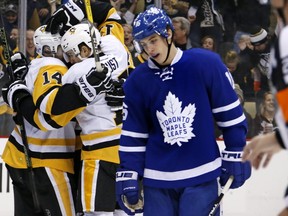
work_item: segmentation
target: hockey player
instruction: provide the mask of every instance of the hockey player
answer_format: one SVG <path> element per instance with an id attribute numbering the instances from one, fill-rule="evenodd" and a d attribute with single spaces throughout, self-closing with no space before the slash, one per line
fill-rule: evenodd
<path id="1" fill-rule="evenodd" d="M 118 14 L 116 10 L 110 3 L 102 1 L 95 1 L 91 3 L 91 7 L 93 18 L 94 23 L 97 28 L 102 36 L 109 35 L 114 35 L 124 46 L 129 54 L 128 65 L 128 74 L 134 69 L 134 64 L 130 53 L 124 42 L 124 30 L 122 26 L 121 18 Z M 52 34 L 59 32 L 61 36 L 73 25 L 80 23 L 86 16 L 85 3 L 81 0 L 74 1 L 72 0 L 68 0 L 66 4 L 62 5 L 52 16 L 47 23 L 47 31 L 51 31 Z"/>
<path id="2" fill-rule="evenodd" d="M 119 151 L 121 168 L 116 173 L 116 187 L 117 199 L 122 208 L 128 214 L 132 215 L 139 210 L 139 193 L 138 186 L 139 180 L 143 180 L 144 204 L 144 215 L 163 216 L 172 215 L 207 216 L 212 208 L 218 194 L 217 178 L 220 177 L 220 184 L 223 186 L 231 175 L 235 178 L 230 188 L 237 188 L 243 185 L 251 174 L 250 164 L 241 162 L 242 150 L 246 143 L 246 122 L 241 105 L 232 87 L 228 69 L 224 65 L 217 54 L 197 48 L 185 51 L 176 48 L 172 40 L 174 28 L 170 19 L 161 9 L 152 7 L 138 15 L 134 22 L 133 33 L 134 39 L 138 41 L 149 57 L 148 61 L 138 66 L 128 78 L 124 85 L 124 116 Z M 213 116 L 222 132 L 226 148 L 220 155 L 219 148 L 215 140 Z"/>
<path id="3" fill-rule="evenodd" d="M 83 143 L 81 160 L 82 162 L 79 192 L 79 200 L 81 205 L 81 209 L 85 215 L 102 215 L 113 216 L 116 207 L 115 184 L 115 176 L 119 161 L 118 151 L 120 134 L 122 125 L 122 111 L 112 112 L 105 100 L 105 94 L 100 94 L 92 101 L 91 105 L 87 106 L 84 111 L 78 114 L 76 117 L 82 130 L 81 139 Z M 63 35 L 61 45 L 70 62 L 74 64 L 63 78 L 63 84 L 68 83 L 73 83 L 78 77 L 82 76 L 82 68 L 91 65 L 95 65 L 95 60 L 93 57 L 93 52 L 88 24 L 79 24 L 72 27 Z M 101 63 L 111 72 L 113 80 L 118 80 L 126 73 L 127 63 L 127 53 L 124 47 L 113 35 L 108 35 L 101 38 L 99 32 L 97 38 L 102 53 L 100 56 Z M 94 31 L 98 32 L 96 27 Z M 120 210 L 117 214 L 121 214 Z M 53 114 L 53 109 L 50 113 Z"/>
<path id="4" fill-rule="evenodd" d="M 51 56 L 62 58 L 62 51 L 60 46 L 61 38 L 59 34 L 52 36 L 51 33 L 47 33 L 38 29 L 35 33 L 37 51 L 42 57 L 32 61 L 28 72 L 25 60 L 25 55 L 17 53 L 12 56 L 12 65 L 14 68 L 14 76 L 18 79 L 8 87 L 3 87 L 3 96 L 6 102 L 18 113 L 16 117 L 19 117 L 19 113 L 26 117 L 24 122 L 28 145 L 30 150 L 28 151 L 31 158 L 35 180 L 36 188 L 41 209 L 40 215 L 64 215 L 71 216 L 75 215 L 75 211 L 74 202 L 76 194 L 76 184 L 74 181 L 74 160 L 76 143 L 75 128 L 76 122 L 69 122 L 65 127 L 52 131 L 41 131 L 34 122 L 33 117 L 36 108 L 33 103 L 30 93 L 35 96 L 49 92 L 49 85 L 58 86 L 61 82 L 61 77 L 67 70 L 66 66 L 58 59 Z M 32 200 L 33 196 L 33 191 L 30 186 L 29 171 L 27 167 L 20 128 L 18 124 L 11 134 L 6 145 L 2 156 L 13 182 L 14 198 L 14 215 L 19 216 L 28 216 L 39 215 L 34 212 L 34 208 Z M 21 100 L 16 102 L 9 99 L 14 94 L 18 94 L 17 98 Z M 21 80 L 25 78 L 26 86 Z M 25 107 L 20 111 L 19 107 Z M 47 79 L 53 77 L 55 79 Z M 19 124 L 19 120 L 15 122 Z"/>

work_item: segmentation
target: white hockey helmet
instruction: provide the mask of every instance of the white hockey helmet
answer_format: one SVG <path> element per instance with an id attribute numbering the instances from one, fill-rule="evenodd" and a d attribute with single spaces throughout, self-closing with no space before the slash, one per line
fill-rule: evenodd
<path id="1" fill-rule="evenodd" d="M 45 31 L 46 27 L 46 25 L 41 25 L 43 26 L 38 27 L 35 31 L 33 39 L 36 48 L 36 52 L 41 56 L 44 56 L 44 47 L 47 46 L 49 47 L 52 54 L 55 55 L 57 52 L 58 46 L 61 45 L 61 37 L 59 33 L 53 34 L 53 35 L 49 32 L 47 32 Z"/>
<path id="2" fill-rule="evenodd" d="M 91 50 L 89 57 L 93 54 L 93 46 L 91 40 L 90 32 L 88 23 L 82 23 L 73 26 L 64 34 L 61 40 L 61 45 L 64 52 L 64 53 L 71 52 L 76 56 L 78 56 L 82 61 L 83 59 L 82 57 L 81 59 L 79 45 L 83 44 L 83 43 L 88 46 Z M 101 42 L 101 37 L 100 33 L 97 28 L 96 29 L 93 25 L 92 29 L 95 33 L 94 39 L 95 43 L 96 46 L 99 47 Z"/>

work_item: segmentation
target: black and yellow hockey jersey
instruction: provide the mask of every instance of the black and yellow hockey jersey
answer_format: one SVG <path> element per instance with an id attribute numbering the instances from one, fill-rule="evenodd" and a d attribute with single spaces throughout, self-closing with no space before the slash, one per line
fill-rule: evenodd
<path id="1" fill-rule="evenodd" d="M 75 126 L 77 122 L 68 122 L 65 127 L 56 130 L 42 131 L 25 120 L 24 121 L 26 134 L 29 147 L 29 151 L 32 161 L 33 168 L 42 167 L 47 167 L 61 170 L 65 172 L 74 173 L 74 163 L 73 161 L 76 144 Z M 25 79 L 28 88 L 33 96 L 35 96 L 35 102 L 44 95 L 53 94 L 53 90 L 54 90 L 61 86 L 61 78 L 67 71 L 67 67 L 59 60 L 55 58 L 46 57 L 33 60 Z M 9 165 L 15 168 L 27 168 L 24 152 L 23 143 L 19 126 L 16 126 L 8 140 L 2 156 L 3 160 Z M 42 115 L 41 123 L 46 126 L 51 124 L 51 119 L 46 118 Z M 39 117 L 36 121 L 40 122 Z"/>

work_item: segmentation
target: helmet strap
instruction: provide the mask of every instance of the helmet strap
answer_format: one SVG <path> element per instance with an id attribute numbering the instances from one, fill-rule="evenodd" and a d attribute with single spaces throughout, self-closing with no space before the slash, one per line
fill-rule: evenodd
<path id="1" fill-rule="evenodd" d="M 172 30 L 172 35 L 170 44 L 167 36 L 166 40 L 168 47 L 168 49 L 166 59 L 162 62 L 165 63 L 166 62 L 170 54 L 171 46 L 173 42 L 173 37 L 174 33 Z"/>

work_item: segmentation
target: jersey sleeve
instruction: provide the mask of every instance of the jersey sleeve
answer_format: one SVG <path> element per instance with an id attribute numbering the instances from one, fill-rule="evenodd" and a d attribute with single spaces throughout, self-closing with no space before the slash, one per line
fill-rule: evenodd
<path id="1" fill-rule="evenodd" d="M 209 91 L 212 110 L 216 123 L 221 130 L 223 134 L 224 141 L 227 148 L 241 148 L 246 145 L 246 141 L 247 125 L 246 118 L 243 112 L 243 109 L 234 90 L 234 82 L 231 74 L 223 63 L 219 56 L 215 54 L 215 58 L 211 59 L 209 67 L 214 69 L 210 77 L 207 77 L 206 82 L 208 91 Z"/>
<path id="2" fill-rule="evenodd" d="M 124 98 L 123 122 L 123 126 L 120 141 L 119 153 L 120 159 L 121 167 L 126 169 L 136 171 L 141 176 L 143 176 L 144 166 L 144 160 L 148 135 L 148 130 L 149 124 L 147 121 L 148 117 L 146 115 L 145 105 L 142 99 L 144 96 L 141 92 L 137 87 L 137 82 L 130 80 L 130 76 L 124 85 L 125 99 Z"/>
<path id="3" fill-rule="evenodd" d="M 34 121 L 41 130 L 50 130 L 57 129 L 66 125 L 80 112 L 81 112 L 85 104 L 80 104 L 79 99 L 77 104 L 77 93 L 72 85 L 70 86 L 70 90 L 67 91 L 67 87 L 62 89 L 62 77 L 67 71 L 67 67 L 64 65 L 58 64 L 52 61 L 46 64 L 41 65 L 37 65 L 38 72 L 36 77 L 32 84 L 34 87 L 32 95 L 34 104 L 35 104 L 37 109 L 34 114 Z M 67 94 L 63 94 L 64 91 Z M 68 106 L 69 103 L 72 106 Z M 61 97 L 61 100 L 58 98 Z"/>

